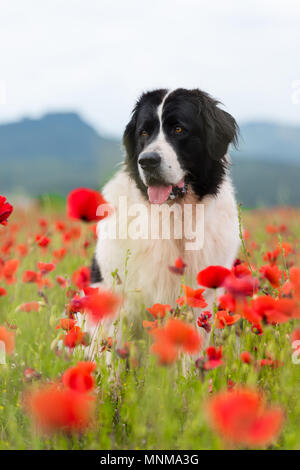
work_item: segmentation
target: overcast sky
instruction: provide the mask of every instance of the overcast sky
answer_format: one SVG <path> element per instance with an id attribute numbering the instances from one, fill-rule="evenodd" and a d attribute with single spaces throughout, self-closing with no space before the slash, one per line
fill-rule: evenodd
<path id="1" fill-rule="evenodd" d="M 0 122 L 11 121 L 24 116 L 39 116 L 44 112 L 58 110 L 75 110 L 102 132 L 113 135 L 120 135 L 128 119 L 136 97 L 144 90 L 159 87 L 199 87 L 219 98 L 239 122 L 251 119 L 269 119 L 300 124 L 300 0 L 77 0 L 0 0 Z"/>

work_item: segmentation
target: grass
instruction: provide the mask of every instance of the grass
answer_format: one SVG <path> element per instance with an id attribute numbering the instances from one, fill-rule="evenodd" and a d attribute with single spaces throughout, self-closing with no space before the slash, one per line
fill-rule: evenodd
<path id="1" fill-rule="evenodd" d="M 69 299 L 66 293 L 75 288 L 71 281 L 71 275 L 78 267 L 89 264 L 94 248 L 94 236 L 90 226 L 67 222 L 61 212 L 57 213 L 50 208 L 42 211 L 38 206 L 25 210 L 17 209 L 6 227 L 0 226 L 0 256 L 3 260 L 19 258 L 20 264 L 16 274 L 16 282 L 6 286 L 5 279 L 0 280 L 0 285 L 6 289 L 7 295 L 0 297 L 0 324 L 14 329 L 16 336 L 15 353 L 7 356 L 5 365 L 0 365 L 0 449 L 219 449 L 230 446 L 212 429 L 207 420 L 205 407 L 208 398 L 217 391 L 227 389 L 229 381 L 262 389 L 270 403 L 279 405 L 284 409 L 286 418 L 281 434 L 269 448 L 276 449 L 300 449 L 300 402 L 298 398 L 300 383 L 300 365 L 293 364 L 290 335 L 297 325 L 297 319 L 276 326 L 266 325 L 261 336 L 252 333 L 250 324 L 245 320 L 234 326 L 224 328 L 215 338 L 216 345 L 222 345 L 224 364 L 216 369 L 205 371 L 198 369 L 193 365 L 187 376 L 182 375 L 181 360 L 170 366 L 159 366 L 156 357 L 149 353 L 151 339 L 145 331 L 140 340 L 131 339 L 130 357 L 124 360 L 112 350 L 112 370 L 107 369 L 104 354 L 97 357 L 95 375 L 97 390 L 95 418 L 92 426 L 81 434 L 58 433 L 46 435 L 37 431 L 30 416 L 25 412 L 23 402 L 24 392 L 45 382 L 57 380 L 65 370 L 84 359 L 84 348 L 76 348 L 73 355 L 64 349 L 59 354 L 54 347 L 62 331 L 55 328 Z M 300 210 L 286 208 L 274 210 L 246 211 L 243 223 L 247 231 L 245 248 L 255 276 L 259 276 L 258 268 L 265 263 L 262 256 L 282 241 L 289 242 L 294 251 L 286 257 L 281 256 L 277 265 L 286 272 L 292 263 L 299 264 Z M 55 271 L 47 275 L 53 286 L 39 290 L 36 285 L 22 282 L 22 274 L 26 269 L 35 270 L 38 261 L 50 262 L 53 258 L 53 250 L 62 246 L 62 234 L 55 229 L 55 222 L 59 219 L 67 223 L 68 231 L 79 227 L 81 233 L 66 242 L 67 252 L 66 257 L 57 263 Z M 243 363 L 240 359 L 241 351 L 248 351 L 258 361 L 269 356 L 284 363 L 278 367 L 260 367 Z M 41 232 L 40 218 L 46 219 L 48 225 L 43 229 L 52 242 L 45 251 L 35 243 L 35 235 Z M 37 300 L 42 304 L 39 312 L 21 312 L 18 308 L 22 303 Z M 24 381 L 24 369 L 30 367 L 41 373 L 41 377 L 31 383 Z M 260 288 L 274 296 L 278 294 L 267 282 L 260 280 Z M 280 233 L 268 233 L 265 228 L 269 223 L 278 226 L 285 224 Z M 56 283 L 56 275 L 66 276 L 68 287 L 64 289 Z M 18 244 L 26 244 L 29 248 L 28 254 L 21 258 L 17 249 Z M 143 309 L 140 320 L 150 319 Z M 246 254 L 243 250 L 239 256 L 243 261 Z M 11 241 L 11 247 L 7 249 L 7 241 Z M 86 241 L 90 244 L 84 247 Z"/>

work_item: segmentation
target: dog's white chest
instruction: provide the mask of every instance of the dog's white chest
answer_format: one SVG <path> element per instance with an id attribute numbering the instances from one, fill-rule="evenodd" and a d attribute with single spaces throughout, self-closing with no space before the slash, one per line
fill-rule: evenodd
<path id="1" fill-rule="evenodd" d="M 231 267 L 238 250 L 239 242 L 237 209 L 231 183 L 228 179 L 224 181 L 217 197 L 206 197 L 202 200 L 204 219 L 201 228 L 202 233 L 199 239 L 203 237 L 203 247 L 197 250 L 187 250 L 184 229 L 184 212 L 175 214 L 171 219 L 170 239 L 152 239 L 151 234 L 151 222 L 148 227 L 148 234 L 140 232 L 140 237 L 135 233 L 141 229 L 138 224 L 128 229 L 128 225 L 133 221 L 132 215 L 128 217 L 128 209 L 135 204 L 144 204 L 149 214 L 151 206 L 142 196 L 129 176 L 122 170 L 107 184 L 103 191 L 104 196 L 109 203 L 116 208 L 117 225 L 115 238 L 106 235 L 115 223 L 114 218 L 107 218 L 100 222 L 98 228 L 99 238 L 96 251 L 96 259 L 98 263 L 106 286 L 111 287 L 115 278 L 112 274 L 117 270 L 122 283 L 119 288 L 125 291 L 130 309 L 136 309 L 141 302 L 147 306 L 157 303 L 170 303 L 173 307 L 180 292 L 181 277 L 171 272 L 168 268 L 180 255 L 187 265 L 185 273 L 185 282 L 192 287 L 196 287 L 196 275 L 202 269 L 210 265 L 220 265 Z M 126 196 L 127 214 L 123 205 L 120 212 L 120 196 L 123 200 Z M 180 226 L 182 230 L 182 238 L 175 238 L 174 232 L 180 233 Z M 193 204 L 192 199 L 187 198 L 184 202 Z M 145 229 L 145 220 L 141 219 Z M 161 226 L 157 232 L 161 235 Z"/>

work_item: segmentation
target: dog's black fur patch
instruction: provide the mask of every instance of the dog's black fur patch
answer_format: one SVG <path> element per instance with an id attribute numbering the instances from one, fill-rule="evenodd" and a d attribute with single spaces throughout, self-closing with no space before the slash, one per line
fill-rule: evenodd
<path id="1" fill-rule="evenodd" d="M 92 260 L 91 271 L 91 283 L 98 283 L 103 281 L 103 277 L 102 277 L 100 268 L 95 257 L 95 255 Z"/>
<path id="2" fill-rule="evenodd" d="M 139 155 L 145 146 L 155 139 L 159 131 L 159 120 L 157 114 L 157 110 L 168 90 L 166 89 L 159 89 L 145 93 L 139 98 L 132 112 L 132 117 L 130 121 L 127 125 L 123 137 L 123 144 L 126 150 L 126 156 L 125 163 L 127 171 L 144 195 L 147 196 L 147 190 L 139 175 L 137 161 Z M 149 133 L 149 140 L 141 139 L 140 136 L 142 130 L 147 130 Z"/>
<path id="3" fill-rule="evenodd" d="M 224 157 L 229 144 L 237 142 L 238 128 L 237 123 L 231 115 L 218 107 L 219 102 L 212 98 L 208 94 L 197 89 L 192 90 L 178 89 L 168 95 L 163 105 L 162 120 L 162 126 L 166 139 L 173 147 L 177 155 L 179 163 L 186 175 L 185 182 L 190 184 L 195 194 L 201 199 L 206 195 L 216 195 L 226 172 L 226 164 Z M 159 131 L 159 119 L 156 110 L 163 100 L 168 91 L 164 88 L 143 94 L 137 102 L 133 111 L 132 117 L 125 130 L 122 140 L 126 150 L 126 169 L 146 198 L 148 190 L 140 178 L 137 163 L 139 155 L 142 151 L 157 135 Z M 179 135 L 174 132 L 176 126 L 180 126 L 184 131 Z M 146 138 L 141 136 L 141 130 L 146 130 L 148 134 Z"/>

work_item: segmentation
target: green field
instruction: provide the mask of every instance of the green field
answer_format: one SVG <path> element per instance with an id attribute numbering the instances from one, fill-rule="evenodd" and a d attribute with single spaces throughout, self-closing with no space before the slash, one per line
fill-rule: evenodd
<path id="1" fill-rule="evenodd" d="M 129 345 L 123 356 L 112 348 L 110 352 L 103 352 L 98 355 L 94 372 L 95 386 L 89 393 L 94 407 L 90 416 L 89 425 L 77 432 L 64 429 L 44 432 L 36 424 L 34 417 L 26 404 L 26 396 L 52 382 L 58 382 L 65 371 L 84 359 L 84 347 L 76 346 L 72 352 L 61 343 L 62 329 L 55 329 L 76 287 L 72 282 L 72 275 L 77 268 L 90 265 L 95 243 L 95 237 L 90 225 L 69 221 L 63 213 L 44 206 L 37 205 L 22 209 L 16 208 L 6 227 L 0 225 L 0 285 L 7 293 L 0 297 L 0 325 L 15 336 L 15 347 L 12 353 L 6 355 L 6 364 L 0 365 L 0 449 L 216 449 L 246 447 L 245 443 L 233 443 L 223 432 L 217 431 L 207 414 L 210 399 L 220 391 L 233 390 L 242 385 L 263 391 L 269 407 L 279 406 L 283 411 L 284 417 L 280 431 L 265 447 L 276 449 L 300 449 L 300 402 L 297 397 L 300 390 L 300 366 L 292 363 L 291 334 L 300 322 L 296 317 L 276 325 L 262 323 L 263 334 L 259 335 L 251 331 L 251 325 L 244 317 L 233 325 L 218 330 L 214 328 L 214 345 L 223 349 L 223 363 L 214 369 L 205 370 L 201 365 L 207 360 L 205 351 L 199 352 L 198 368 L 194 363 L 187 374 L 183 374 L 184 352 L 180 353 L 177 361 L 168 365 L 160 365 L 156 355 L 151 353 L 152 335 L 145 330 L 141 339 L 135 339 L 129 326 L 124 327 Z M 251 267 L 253 274 L 259 281 L 259 292 L 255 295 L 292 296 L 281 291 L 288 278 L 290 267 L 299 265 L 300 211 L 286 208 L 263 211 L 248 211 L 242 216 L 245 229 L 245 249 L 240 251 L 240 259 Z M 273 288 L 259 271 L 260 266 L 268 264 L 263 255 L 279 246 L 283 247 L 275 263 L 281 271 L 280 287 Z M 49 282 L 22 282 L 25 270 L 37 271 L 37 262 L 51 262 L 55 259 L 55 270 L 44 276 Z M 3 273 L 5 263 L 16 258 L 19 262 L 15 274 Z M 39 301 L 39 311 L 20 311 L 21 304 Z M 48 237 L 51 243 L 45 248 L 41 248 L 35 238 L 38 233 Z M 182 320 L 188 321 L 191 307 L 184 305 L 177 313 Z M 252 360 L 250 364 L 243 362 L 239 356 L 244 350 L 251 354 Z M 67 250 L 64 258 L 59 261 L 53 252 L 63 247 Z M 151 320 L 151 315 L 141 306 L 140 321 Z M 65 289 L 56 280 L 57 276 L 62 276 L 67 280 Z M 111 354 L 111 369 L 106 366 L 105 354 Z M 57 220 L 65 224 L 63 229 L 58 229 Z M 196 318 L 202 312 L 199 308 L 194 310 Z M 23 372 L 29 368 L 35 369 L 29 375 Z"/>

